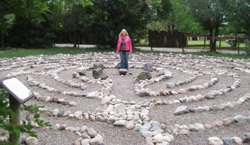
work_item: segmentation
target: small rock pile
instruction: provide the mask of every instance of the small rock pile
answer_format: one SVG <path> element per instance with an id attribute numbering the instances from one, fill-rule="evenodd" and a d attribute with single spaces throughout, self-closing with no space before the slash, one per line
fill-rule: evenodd
<path id="1" fill-rule="evenodd" d="M 93 77 L 96 79 L 100 78 L 102 80 L 106 80 L 108 77 L 108 75 L 103 72 L 104 67 L 103 64 L 99 63 L 94 63 L 93 66 L 94 70 L 92 72 Z"/>
<path id="2" fill-rule="evenodd" d="M 93 128 L 85 126 L 79 127 L 74 127 L 68 126 L 64 124 L 56 124 L 55 127 L 55 129 L 59 130 L 63 130 L 70 131 L 76 134 L 76 135 L 80 137 L 75 141 L 74 140 L 73 145 L 104 145 L 103 138 L 100 134 L 98 134 L 96 130 Z"/>

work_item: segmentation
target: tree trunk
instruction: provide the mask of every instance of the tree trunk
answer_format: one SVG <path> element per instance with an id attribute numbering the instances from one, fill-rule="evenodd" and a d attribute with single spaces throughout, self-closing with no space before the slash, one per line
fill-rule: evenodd
<path id="1" fill-rule="evenodd" d="M 210 43 L 210 52 L 216 52 L 216 39 L 214 39 L 214 35 L 213 30 L 211 27 L 209 31 Z"/>
<path id="2" fill-rule="evenodd" d="M 1 36 L 1 45 L 3 51 L 4 48 L 4 33 L 2 31 Z"/>
<path id="3" fill-rule="evenodd" d="M 74 34 L 73 38 L 74 36 L 73 40 L 74 38 L 74 43 L 73 47 L 76 48 L 77 44 L 77 39 L 76 32 L 75 30 L 73 36 Z"/>

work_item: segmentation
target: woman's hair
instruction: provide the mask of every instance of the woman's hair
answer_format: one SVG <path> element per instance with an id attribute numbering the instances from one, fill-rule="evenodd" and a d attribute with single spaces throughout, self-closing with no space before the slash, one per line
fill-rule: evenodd
<path id="1" fill-rule="evenodd" d="M 122 29 L 120 33 L 119 32 L 119 36 L 121 36 L 123 32 L 124 33 L 126 37 L 127 36 L 129 35 L 126 29 Z"/>

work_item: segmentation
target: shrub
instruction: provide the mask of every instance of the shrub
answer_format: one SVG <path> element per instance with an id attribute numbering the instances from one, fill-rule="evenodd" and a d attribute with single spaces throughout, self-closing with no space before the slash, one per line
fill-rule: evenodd
<path id="1" fill-rule="evenodd" d="M 2 88 L 0 88 L 0 129 L 4 130 L 1 134 L 0 136 L 3 136 L 9 133 L 19 138 L 21 133 L 26 133 L 30 135 L 31 136 L 35 136 L 36 138 L 36 132 L 32 129 L 34 129 L 34 124 L 35 124 L 41 127 L 49 126 L 49 123 L 47 122 L 42 121 L 40 118 L 39 111 L 41 107 L 42 106 L 28 105 L 30 106 L 23 105 L 23 109 L 31 112 L 34 113 L 32 119 L 23 121 L 22 122 L 20 126 L 12 126 L 9 122 L 10 118 L 10 114 L 12 114 L 15 118 L 15 116 L 11 109 L 10 109 L 8 96 L 9 96 L 7 92 Z M 0 141 L 0 144 L 6 144 L 4 145 L 12 144 L 8 141 Z"/>
<path id="2" fill-rule="evenodd" d="M 244 48 L 244 52 L 245 51 L 247 56 L 250 56 L 250 40 L 246 40 L 245 43 L 246 47 Z"/>

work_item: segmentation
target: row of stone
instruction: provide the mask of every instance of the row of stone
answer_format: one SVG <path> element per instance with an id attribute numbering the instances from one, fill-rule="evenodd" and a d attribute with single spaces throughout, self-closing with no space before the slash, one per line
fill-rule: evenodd
<path id="1" fill-rule="evenodd" d="M 64 114 L 60 116 L 62 116 L 79 119 L 87 119 L 93 121 L 100 121 L 105 122 L 109 124 L 113 124 L 115 126 L 124 127 L 130 130 L 134 130 L 139 131 L 146 140 L 149 145 L 152 144 L 167 144 L 174 140 L 174 136 L 168 133 L 164 132 L 164 131 L 161 127 L 160 123 L 156 121 L 150 121 L 149 118 L 149 107 L 146 107 L 146 105 L 149 106 L 149 103 L 144 103 L 140 105 L 138 104 L 139 103 L 122 101 L 118 99 L 114 99 L 112 100 L 110 106 L 109 104 L 105 110 L 104 107 L 101 111 L 97 112 L 90 113 L 78 111 L 72 113 L 65 111 L 59 111 L 59 109 L 56 109 L 53 111 L 55 116 L 58 116 L 58 114 Z"/>
<path id="2" fill-rule="evenodd" d="M 208 145 L 236 145 L 249 144 L 250 142 L 250 133 L 246 133 L 244 134 L 240 137 L 235 137 L 237 136 L 232 137 L 228 137 L 223 139 L 219 139 L 221 138 L 214 136 L 216 137 L 210 137 L 207 139 L 208 143 Z"/>
<path id="3" fill-rule="evenodd" d="M 240 87 L 241 82 L 239 78 L 238 80 L 238 76 L 237 74 L 233 74 L 233 78 L 234 76 L 235 81 L 232 85 L 227 87 L 223 89 L 215 90 L 210 91 L 208 94 L 204 95 L 199 94 L 195 96 L 193 95 L 194 96 L 185 97 L 178 99 L 177 99 L 170 101 L 165 101 L 157 100 L 159 101 L 154 101 L 155 105 L 169 105 L 179 103 L 191 102 L 196 101 L 201 101 L 205 99 L 215 99 L 215 97 L 225 94 L 239 87 Z"/>
<path id="4" fill-rule="evenodd" d="M 176 109 L 174 114 L 177 115 L 179 115 L 187 113 L 202 112 L 207 111 L 211 111 L 224 110 L 226 108 L 231 108 L 236 107 L 243 104 L 244 103 L 249 100 L 250 100 L 250 94 L 246 94 L 246 95 L 240 98 L 235 102 L 231 102 L 223 103 L 217 106 L 199 106 L 194 108 L 190 108 L 186 106 L 181 106 L 177 108 Z"/>
<path id="5" fill-rule="evenodd" d="M 146 96 L 167 96 L 171 95 L 184 94 L 188 92 L 189 91 L 193 91 L 201 89 L 204 89 L 210 87 L 214 85 L 218 82 L 218 78 L 210 78 L 212 79 L 208 82 L 201 85 L 197 85 L 191 86 L 187 88 L 181 89 L 177 91 L 171 90 L 165 90 L 157 91 L 153 91 L 148 88 L 144 88 L 144 85 L 143 85 L 138 88 L 142 88 L 139 90 L 135 90 L 136 94 L 141 97 Z"/>
<path id="6" fill-rule="evenodd" d="M 61 91 L 46 85 L 45 83 L 41 83 L 37 81 L 35 81 L 29 74 L 27 80 L 30 86 L 36 86 L 40 88 L 48 91 L 51 92 L 59 94 L 68 95 L 78 97 L 82 97 L 97 98 L 102 99 L 103 96 L 110 94 L 110 93 L 112 89 L 112 81 L 111 79 L 103 80 L 98 79 L 96 80 L 91 80 L 91 83 L 94 83 L 99 84 L 103 86 L 100 91 L 97 92 L 97 91 L 85 93 L 81 92 L 69 91 Z"/>
<path id="7" fill-rule="evenodd" d="M 51 102 L 60 104 L 64 105 L 75 106 L 78 104 L 74 101 L 69 101 L 62 98 L 47 96 L 43 96 L 39 93 L 37 92 L 33 92 L 34 95 L 36 100 L 39 101 Z"/>
<path id="8" fill-rule="evenodd" d="M 36 137 L 28 136 L 28 137 L 24 135 L 23 134 L 20 138 L 20 140 L 21 144 L 28 145 L 38 145 L 39 143 L 38 139 Z M 7 136 L 1 135 L 0 138 L 0 142 L 8 141 L 9 139 L 9 137 Z"/>
<path id="9" fill-rule="evenodd" d="M 236 123 L 241 125 L 250 123 L 250 116 L 248 116 L 236 115 L 236 116 L 229 118 L 225 118 L 221 120 L 213 122 L 212 124 L 208 123 L 203 123 L 205 124 L 200 123 L 196 123 L 192 124 L 184 125 L 175 124 L 174 126 L 168 126 L 168 130 L 171 134 L 176 135 L 186 135 L 190 133 L 191 132 L 196 132 L 202 130 L 209 129 L 217 127 L 227 127 L 231 125 Z M 165 130 L 167 130 L 166 128 Z"/>
<path id="10" fill-rule="evenodd" d="M 167 83 L 166 87 L 169 88 L 174 88 L 174 87 L 186 84 L 190 83 L 195 80 L 197 79 L 197 75 L 194 75 L 190 77 L 185 80 L 181 80 L 173 83 Z"/>
<path id="11" fill-rule="evenodd" d="M 59 130 L 63 130 L 70 131 L 79 136 L 79 138 L 73 142 L 73 145 L 104 145 L 103 137 L 99 134 L 97 132 L 94 128 L 89 127 L 85 126 L 79 127 L 74 127 L 63 124 L 56 124 L 54 127 L 54 129 Z"/>

